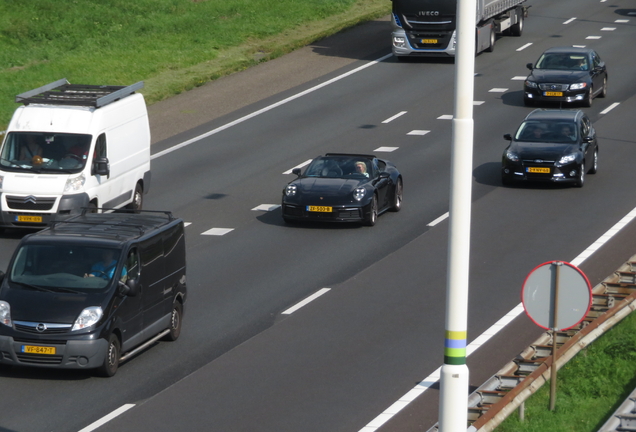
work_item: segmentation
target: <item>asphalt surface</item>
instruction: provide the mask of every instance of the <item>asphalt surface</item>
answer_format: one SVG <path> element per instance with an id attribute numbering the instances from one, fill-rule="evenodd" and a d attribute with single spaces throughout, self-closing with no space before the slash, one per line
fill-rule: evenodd
<path id="1" fill-rule="evenodd" d="M 297 52 L 149 107 L 153 140 L 153 184 L 144 207 L 170 210 L 187 221 L 189 299 L 181 337 L 176 343 L 160 343 L 122 365 L 115 378 L 98 379 L 88 372 L 15 369 L 0 372 L 4 395 L 0 431 L 80 431 L 121 407 L 132 407 L 97 430 L 314 431 L 376 431 L 370 423 L 443 364 L 447 220 L 429 226 L 448 211 L 451 123 L 442 116 L 452 114 L 452 62 L 425 60 L 401 63 L 387 56 L 390 27 L 386 19 L 359 26 Z M 614 24 L 616 19 L 629 18 L 626 0 L 609 5 L 600 1 L 534 2 L 522 37 L 498 39 L 495 51 L 476 58 L 475 99 L 475 137 L 471 261 L 465 268 L 470 271 L 469 340 L 475 339 L 519 304 L 522 281 L 530 270 L 548 260 L 574 260 L 636 206 L 632 191 L 633 140 L 629 127 L 636 106 L 635 55 L 625 53 L 625 41 L 634 40 L 634 23 Z M 506 144 L 501 135 L 512 132 L 530 109 L 523 107 L 519 77 L 528 74 L 525 65 L 554 44 L 588 44 L 597 48 L 609 67 L 610 91 L 607 99 L 597 99 L 588 111 L 600 137 L 600 167 L 583 188 L 532 186 L 502 187 L 499 178 L 500 156 Z M 291 168 L 327 151 L 375 153 L 395 162 L 405 178 L 405 207 L 401 212 L 382 215 L 375 227 L 311 224 L 285 227 L 278 209 L 252 210 L 278 204 Z M 468 357 L 471 386 L 476 388 L 536 338 L 542 331 L 521 315 Z M 579 266 L 596 285 L 634 253 L 631 242 L 636 226 L 632 222 Z M 437 388 L 433 386 L 381 426 L 380 431 L 428 430 L 437 420 Z M 8 231 L 0 245 L 0 264 L 5 265 L 21 234 Z M 325 293 L 291 314 L 282 313 L 317 291 Z M 204 134 L 208 135 L 170 153 L 162 152 Z M 213 227 L 229 230 L 223 235 L 208 235 Z M 567 25 L 574 9 L 579 17 Z M 382 147 L 397 147 L 391 152 L 377 150 Z M 602 115 L 616 101 L 621 104 Z"/>

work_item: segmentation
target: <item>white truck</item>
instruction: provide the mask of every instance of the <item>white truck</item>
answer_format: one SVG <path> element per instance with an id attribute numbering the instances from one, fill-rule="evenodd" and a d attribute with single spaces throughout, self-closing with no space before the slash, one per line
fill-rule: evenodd
<path id="1" fill-rule="evenodd" d="M 107 86 L 70 84 L 65 78 L 16 96 L 16 102 L 24 104 L 14 112 L 0 150 L 0 228 L 42 228 L 54 221 L 81 213 L 82 209 L 117 209 L 125 207 L 132 210 L 142 209 L 143 194 L 148 192 L 151 178 L 150 165 L 150 131 L 146 106 L 143 96 L 135 91 L 143 87 L 143 82 L 127 86 Z"/>
<path id="2" fill-rule="evenodd" d="M 400 60 L 416 56 L 445 57 L 451 57 L 455 55 L 456 44 L 457 0 L 392 0 L 392 24 L 393 28 L 392 37 L 392 52 Z M 494 50 L 497 34 L 509 34 L 515 36 L 522 36 L 524 19 L 527 15 L 528 7 L 521 5 L 527 0 L 477 0 L 476 39 L 475 53 Z"/>

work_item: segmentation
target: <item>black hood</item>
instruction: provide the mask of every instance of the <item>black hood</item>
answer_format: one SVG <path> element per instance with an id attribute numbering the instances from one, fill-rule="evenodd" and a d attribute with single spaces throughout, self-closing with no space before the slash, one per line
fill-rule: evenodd
<path id="1" fill-rule="evenodd" d="M 564 70 L 542 69 L 533 69 L 528 78 L 529 79 L 538 83 L 550 83 L 571 84 L 577 82 L 585 82 L 590 79 L 590 75 L 588 71 L 572 71 Z"/>
<path id="2" fill-rule="evenodd" d="M 313 195 L 334 196 L 344 196 L 353 193 L 354 189 L 364 184 L 370 182 L 368 178 L 361 179 L 355 178 L 344 179 L 340 178 L 328 178 L 306 177 L 295 181 L 294 183 L 298 185 L 299 191 L 301 194 L 310 193 Z"/>

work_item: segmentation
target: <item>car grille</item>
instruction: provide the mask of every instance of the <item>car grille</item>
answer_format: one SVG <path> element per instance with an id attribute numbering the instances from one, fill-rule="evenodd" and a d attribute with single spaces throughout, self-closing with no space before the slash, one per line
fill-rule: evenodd
<path id="1" fill-rule="evenodd" d="M 360 211 L 360 209 L 349 209 L 345 210 L 340 210 L 338 213 L 338 217 L 341 219 L 353 219 L 357 220 L 361 218 Z"/>
<path id="2" fill-rule="evenodd" d="M 40 211 L 51 210 L 55 204 L 56 198 L 44 197 L 38 197 L 30 196 L 26 197 L 16 196 L 6 196 L 6 199 L 8 207 L 15 210 L 23 210 Z"/>
<path id="3" fill-rule="evenodd" d="M 540 90 L 545 91 L 567 91 L 569 87 L 569 84 L 562 84 L 548 83 L 538 84 Z"/>
<path id="4" fill-rule="evenodd" d="M 42 331 L 38 331 L 37 328 L 40 323 L 30 322 L 14 321 L 15 329 L 23 332 L 37 334 L 60 334 L 68 332 L 72 326 L 71 324 L 44 324 L 46 327 L 46 329 Z"/>
<path id="5" fill-rule="evenodd" d="M 51 355 L 33 354 L 17 353 L 16 356 L 21 363 L 38 364 L 59 364 L 62 362 L 63 356 L 59 355 Z"/>

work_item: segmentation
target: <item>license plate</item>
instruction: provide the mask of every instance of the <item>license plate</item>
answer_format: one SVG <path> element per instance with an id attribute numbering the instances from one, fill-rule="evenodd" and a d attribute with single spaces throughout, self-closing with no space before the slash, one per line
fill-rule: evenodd
<path id="1" fill-rule="evenodd" d="M 332 212 L 332 207 L 328 206 L 307 206 L 306 209 L 307 211 L 312 212 Z"/>
<path id="2" fill-rule="evenodd" d="M 563 92 L 556 92 L 546 91 L 548 92 L 544 92 L 544 96 L 562 97 L 563 96 Z"/>
<path id="3" fill-rule="evenodd" d="M 42 217 L 40 216 L 34 216 L 18 215 L 20 216 L 16 216 L 15 222 L 25 222 L 38 223 L 42 223 Z"/>
<path id="4" fill-rule="evenodd" d="M 526 169 L 528 173 L 545 173 L 549 174 L 550 172 L 550 168 L 548 167 L 529 167 Z"/>
<path id="5" fill-rule="evenodd" d="M 22 352 L 25 353 L 36 354 L 55 355 L 56 353 L 56 347 L 30 346 L 32 345 L 22 345 Z"/>
<path id="6" fill-rule="evenodd" d="M 436 44 L 438 43 L 438 39 L 421 39 L 421 42 L 419 43 L 426 44 Z"/>

